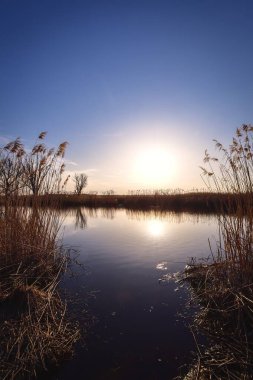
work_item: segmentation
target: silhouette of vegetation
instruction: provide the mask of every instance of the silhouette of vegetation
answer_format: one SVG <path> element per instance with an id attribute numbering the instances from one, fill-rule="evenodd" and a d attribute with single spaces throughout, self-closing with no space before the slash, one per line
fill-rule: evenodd
<path id="1" fill-rule="evenodd" d="M 74 190 L 77 195 L 80 195 L 85 187 L 87 186 L 87 182 L 88 178 L 86 174 L 82 173 L 78 174 L 76 172 L 73 178 L 74 183 L 75 187 L 75 190 Z"/>
<path id="2" fill-rule="evenodd" d="M 68 267 L 69 256 L 59 244 L 57 238 L 61 222 L 59 216 L 56 202 L 54 210 L 39 207 L 38 194 L 58 190 L 63 168 L 61 160 L 64 154 L 66 143 L 61 144 L 57 150 L 48 149 L 40 142 L 27 154 L 19 138 L 0 149 L 0 185 L 4 200 L 0 215 L 0 364 L 0 379 L 33 379 L 42 371 L 46 371 L 50 366 L 58 364 L 63 358 L 72 353 L 73 345 L 79 337 L 79 329 L 77 325 L 69 321 L 66 315 L 66 304 L 61 299 L 58 286 L 61 277 Z M 31 207 L 24 207 L 22 203 L 26 196 L 33 192 Z M 38 140 L 45 138 L 45 133 L 41 133 Z"/>
<path id="3" fill-rule="evenodd" d="M 233 201 L 226 206 L 233 211 L 228 214 L 223 213 L 219 215 L 218 220 L 220 233 L 215 249 L 211 248 L 212 257 L 211 262 L 202 264 L 192 261 L 182 275 L 181 281 L 190 285 L 191 293 L 191 303 L 201 306 L 193 323 L 192 328 L 195 337 L 199 332 L 206 335 L 208 343 L 204 348 L 199 345 L 195 363 L 184 378 L 185 380 L 196 379 L 252 379 L 253 361 L 253 341 L 252 337 L 253 319 L 253 312 L 252 308 L 253 300 L 253 247 L 252 243 L 253 213 L 252 203 L 253 197 L 253 127 L 249 125 L 244 125 L 237 130 L 230 146 L 226 148 L 216 140 L 215 143 L 221 156 L 211 157 L 206 150 L 204 161 L 206 165 L 202 169 L 208 188 L 214 191 L 228 193 L 234 195 Z"/>
<path id="4" fill-rule="evenodd" d="M 57 149 L 51 148 L 47 148 L 42 141 L 46 137 L 46 132 L 42 132 L 39 136 L 37 142 L 29 154 L 25 154 L 23 160 L 23 165 L 25 184 L 32 192 L 35 195 L 48 193 L 59 192 L 63 172 L 65 167 L 65 163 L 62 163 L 62 159 L 64 156 L 67 144 L 67 142 L 61 143 Z"/>
<path id="5" fill-rule="evenodd" d="M 212 213 L 232 211 L 231 205 L 236 202 L 233 194 L 204 193 L 191 193 L 160 195 L 124 195 L 116 194 L 112 195 L 94 194 L 52 194 L 38 197 L 37 201 L 47 205 L 50 204 L 54 205 L 56 201 L 63 207 L 70 207 L 113 208 L 123 208 L 137 210 L 149 210 L 156 209 L 179 212 L 183 211 L 205 213 Z M 28 195 L 24 201 L 28 204 L 33 200 Z"/>
<path id="6" fill-rule="evenodd" d="M 67 144 L 67 142 L 61 143 L 57 149 L 51 148 L 47 148 L 43 141 L 46 135 L 46 132 L 41 132 L 33 148 L 28 152 L 26 152 L 23 144 L 19 138 L 8 143 L 7 145 L 0 149 L 0 192 L 6 197 L 13 195 L 22 195 L 31 193 L 35 195 L 53 193 L 58 193 L 66 184 L 66 180 L 62 185 L 62 177 L 65 167 L 65 165 L 62 160 L 64 156 Z"/>
<path id="7" fill-rule="evenodd" d="M 9 143 L 4 147 L 0 148 L 0 193 L 4 195 L 6 198 L 11 196 L 13 194 L 17 194 L 19 190 L 24 187 L 24 172 L 22 162 L 23 157 L 25 153 L 23 145 L 18 137 L 16 140 Z"/>

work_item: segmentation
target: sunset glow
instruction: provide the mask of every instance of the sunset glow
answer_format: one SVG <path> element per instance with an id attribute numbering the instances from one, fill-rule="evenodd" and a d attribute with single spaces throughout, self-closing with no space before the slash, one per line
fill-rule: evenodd
<path id="1" fill-rule="evenodd" d="M 134 175 L 143 186 L 168 186 L 173 177 L 175 170 L 175 162 L 170 154 L 164 148 L 156 147 L 149 147 L 140 151 L 135 160 L 134 171 Z"/>
<path id="2" fill-rule="evenodd" d="M 1 299 L 0 324 L 1 379 L 30 378 L 69 380 L 75 378 L 132 380 L 217 378 L 253 379 L 252 331 L 253 215 L 253 39 L 252 34 L 253 0 L 0 0 L 0 198 L 1 204 L 0 239 Z"/>
<path id="3" fill-rule="evenodd" d="M 31 1 L 0 1 L 0 20 L 2 41 L 1 52 L 3 57 L 0 77 L 1 99 L 0 141 L 3 145 L 20 136 L 28 151 L 41 131 L 48 131 L 48 146 L 55 146 L 62 141 L 68 141 L 65 159 L 66 168 L 65 175 L 71 178 L 77 173 L 85 173 L 88 177 L 86 192 L 105 192 L 112 189 L 115 193 L 124 194 L 133 191 L 204 188 L 200 169 L 205 149 L 210 147 L 212 139 L 220 140 L 223 144 L 229 144 L 233 131 L 243 123 L 251 123 L 253 119 L 252 98 L 252 54 L 251 22 L 253 15 L 253 4 L 247 0 L 243 6 L 238 1 L 220 2 L 154 1 L 73 1 L 68 0 L 35 2 Z M 74 183 L 69 179 L 66 190 L 73 193 Z"/>

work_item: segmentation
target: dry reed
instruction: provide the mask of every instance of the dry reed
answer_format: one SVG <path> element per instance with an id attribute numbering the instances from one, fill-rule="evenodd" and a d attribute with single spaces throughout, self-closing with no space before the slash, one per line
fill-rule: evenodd
<path id="1" fill-rule="evenodd" d="M 228 149 L 215 140 L 217 149 L 223 155 L 219 158 L 211 157 L 206 150 L 204 162 L 208 165 L 202 169 L 208 189 L 221 193 L 232 195 L 231 200 L 227 205 L 230 213 L 221 213 L 218 218 L 220 232 L 215 249 L 211 248 L 212 260 L 209 264 L 200 264 L 196 262 L 191 262 L 182 275 L 181 282 L 189 284 L 191 292 L 191 302 L 199 306 L 199 310 L 191 328 L 195 339 L 198 333 L 205 334 L 208 342 L 207 346 L 203 348 L 197 342 L 197 351 L 195 363 L 184 378 L 185 380 L 196 379 L 202 380 L 207 379 L 252 379 L 253 363 L 253 339 L 252 335 L 253 323 L 253 248 L 252 243 L 253 211 L 252 207 L 253 193 L 253 148 L 252 141 L 253 127 L 249 125 L 244 125 L 235 132 L 237 133 Z"/>
<path id="2" fill-rule="evenodd" d="M 0 150 L 0 162 L 2 170 L 0 174 L 0 188 L 6 200 L 0 211 L 0 379 L 32 379 L 37 377 L 40 372 L 48 370 L 52 365 L 56 365 L 73 350 L 73 345 L 79 337 L 79 330 L 77 325 L 69 321 L 66 315 L 66 303 L 62 301 L 58 289 L 58 284 L 68 265 L 69 258 L 59 244 L 58 239 L 60 224 L 59 214 L 56 209 L 38 208 L 38 192 L 44 192 L 48 190 L 58 188 L 62 169 L 59 159 L 63 157 L 66 144 L 61 144 L 56 152 L 49 150 L 41 143 L 36 144 L 30 153 L 26 154 L 19 138 Z M 30 207 L 24 207 L 22 201 L 29 191 L 28 163 L 33 170 L 40 176 L 35 189 L 31 202 Z M 39 141 L 45 137 L 44 132 L 39 135 Z M 50 175 L 53 169 L 55 175 Z"/>
<path id="3" fill-rule="evenodd" d="M 130 210 L 158 210 L 181 212 L 216 213 L 221 211 L 220 208 L 221 203 L 224 211 L 226 208 L 229 212 L 227 205 L 232 201 L 229 199 L 227 194 L 222 194 L 203 192 L 199 193 L 187 193 L 150 195 L 146 194 L 138 195 L 123 195 L 116 194 L 112 195 L 84 194 L 79 195 L 62 193 L 58 194 L 41 195 L 37 199 L 43 206 L 43 203 L 55 205 L 56 200 L 63 207 L 79 207 L 102 208 L 124 208 Z M 26 201 L 29 205 L 31 197 L 27 195 Z"/>

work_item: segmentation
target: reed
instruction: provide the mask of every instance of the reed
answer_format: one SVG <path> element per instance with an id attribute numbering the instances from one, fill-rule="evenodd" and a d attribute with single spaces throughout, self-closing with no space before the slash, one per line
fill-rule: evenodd
<path id="1" fill-rule="evenodd" d="M 38 193 L 53 189 L 58 188 L 62 169 L 59 159 L 63 155 L 64 146 L 54 154 L 55 160 L 41 164 L 42 156 L 48 150 L 36 144 L 37 148 L 26 154 L 19 138 L 2 149 L 0 153 L 0 162 L 2 166 L 0 185 L 4 197 L 4 201 L 0 211 L 0 375 L 1 379 L 32 379 L 37 377 L 42 371 L 46 371 L 53 365 L 59 364 L 61 360 L 72 353 L 74 344 L 79 336 L 79 327 L 74 323 L 69 321 L 67 317 L 67 305 L 61 298 L 58 287 L 61 277 L 67 269 L 69 261 L 69 256 L 60 245 L 58 238 L 61 222 L 56 201 L 54 209 L 41 208 Z M 27 163 L 29 158 L 34 161 L 34 167 L 35 171 L 43 165 L 53 165 L 54 176 L 50 175 L 51 167 L 46 170 L 44 177 L 45 183 L 40 176 L 40 185 L 31 198 L 30 207 L 26 206 L 25 198 L 32 189 L 28 185 Z M 45 138 L 43 133 L 39 138 Z"/>
<path id="2" fill-rule="evenodd" d="M 44 142 L 46 132 L 41 132 L 32 148 L 28 152 L 19 138 L 0 148 L 0 192 L 7 200 L 12 196 L 28 194 L 38 195 L 59 192 L 66 186 L 69 176 L 63 182 L 63 175 L 65 167 L 63 159 L 67 145 L 66 141 L 60 144 L 57 149 L 47 147 Z"/>
<path id="3" fill-rule="evenodd" d="M 211 248 L 211 262 L 203 263 L 192 261 L 182 274 L 180 280 L 190 286 L 191 296 L 191 302 L 200 308 L 191 327 L 197 346 L 197 351 L 195 363 L 184 378 L 185 380 L 196 379 L 251 379 L 253 367 L 253 341 L 252 337 L 253 319 L 253 251 L 252 241 L 253 213 L 252 205 L 253 197 L 253 127 L 249 125 L 244 125 L 237 130 L 230 146 L 226 149 L 221 143 L 214 141 L 220 157 L 211 157 L 206 150 L 204 161 L 206 165 L 202 170 L 206 184 L 211 191 L 232 195 L 227 205 L 231 212 L 227 214 L 223 211 L 218 217 L 219 233 L 216 246 Z M 197 342 L 196 336 L 200 333 L 207 337 L 208 345 L 203 348 Z"/>
<path id="4" fill-rule="evenodd" d="M 228 269 L 228 274 L 237 273 L 239 277 L 244 277 L 240 280 L 246 283 L 250 283 L 252 279 L 253 259 L 252 243 L 253 211 L 253 148 L 252 144 L 253 140 L 253 127 L 249 125 L 244 125 L 237 130 L 235 135 L 229 148 L 226 148 L 220 143 L 215 140 L 216 146 L 222 154 L 222 158 L 212 157 L 206 152 L 204 161 L 208 165 L 208 169 L 202 168 L 208 186 L 212 188 L 217 192 L 221 192 L 233 195 L 229 199 L 227 206 L 231 213 L 227 214 L 223 212 L 218 219 L 220 230 L 219 242 L 214 257 L 215 263 L 221 263 Z M 216 165 L 216 170 L 213 166 L 214 162 Z"/>
<path id="5" fill-rule="evenodd" d="M 41 195 L 37 197 L 37 201 L 41 206 L 50 204 L 55 205 L 56 201 L 62 208 L 82 207 L 93 208 L 123 208 L 131 210 L 153 210 L 157 209 L 165 211 L 185 212 L 212 213 L 218 213 L 222 211 L 231 212 L 232 199 L 232 195 L 203 192 L 204 193 L 165 194 L 155 195 L 157 194 L 129 195 L 130 194 L 124 195 L 118 194 L 110 195 L 88 194 L 74 195 L 76 194 L 66 194 L 62 193 L 58 194 L 51 194 Z M 19 200 L 29 206 L 34 198 L 29 195 L 22 198 Z M 0 204 L 5 200 L 0 198 L 0 199 Z"/>

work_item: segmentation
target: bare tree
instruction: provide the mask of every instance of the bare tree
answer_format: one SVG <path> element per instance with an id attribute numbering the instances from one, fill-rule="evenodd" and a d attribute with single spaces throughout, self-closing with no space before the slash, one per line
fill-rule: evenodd
<path id="1" fill-rule="evenodd" d="M 87 180 L 88 178 L 86 174 L 84 173 L 77 174 L 76 172 L 73 178 L 73 179 L 75 186 L 75 193 L 79 195 L 81 194 L 83 189 L 87 186 Z"/>

